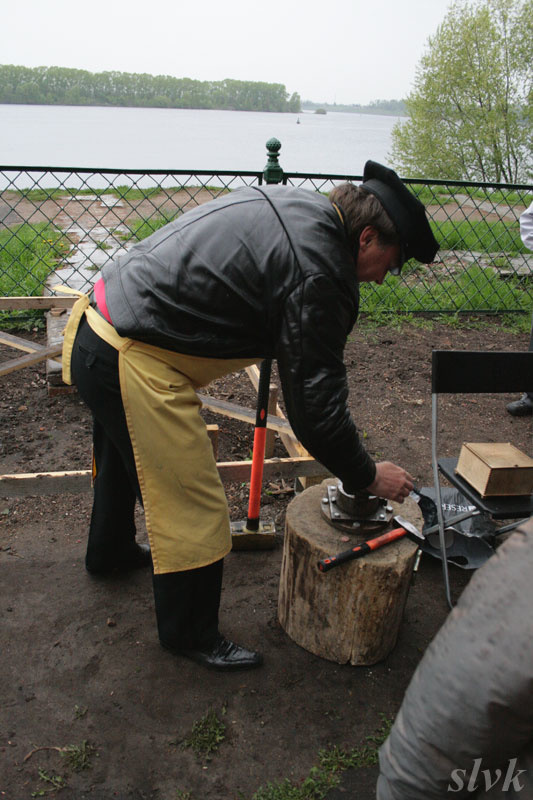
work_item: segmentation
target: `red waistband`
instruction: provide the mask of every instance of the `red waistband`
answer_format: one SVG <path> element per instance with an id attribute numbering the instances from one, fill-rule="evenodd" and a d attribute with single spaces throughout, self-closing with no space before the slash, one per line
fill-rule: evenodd
<path id="1" fill-rule="evenodd" d="M 111 324 L 113 324 L 108 311 L 105 298 L 105 286 L 103 278 L 100 278 L 94 285 L 94 294 L 97 307 L 107 321 Z"/>

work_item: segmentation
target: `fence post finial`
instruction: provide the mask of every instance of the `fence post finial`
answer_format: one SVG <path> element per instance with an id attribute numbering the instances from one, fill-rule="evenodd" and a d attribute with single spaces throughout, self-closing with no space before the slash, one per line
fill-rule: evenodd
<path id="1" fill-rule="evenodd" d="M 275 184 L 280 183 L 283 179 L 283 169 L 279 164 L 278 157 L 281 146 L 281 142 L 277 138 L 273 137 L 266 142 L 268 160 L 263 172 L 264 179 L 267 184 Z"/>

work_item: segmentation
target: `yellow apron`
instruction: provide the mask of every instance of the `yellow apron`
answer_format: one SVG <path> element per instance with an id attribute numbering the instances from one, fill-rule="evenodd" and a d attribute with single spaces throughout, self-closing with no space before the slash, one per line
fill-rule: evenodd
<path id="1" fill-rule="evenodd" d="M 63 380 L 71 384 L 70 365 L 71 353 L 77 329 L 84 312 L 92 330 L 119 352 L 119 373 L 121 392 L 143 500 L 146 524 L 156 574 L 186 570 L 208 565 L 224 557 L 231 549 L 231 537 L 227 503 L 204 421 L 198 412 L 202 406 L 195 389 L 217 378 L 256 363 L 258 359 L 213 359 L 189 356 L 123 337 L 89 305 L 89 298 L 83 294 L 74 306 L 65 330 L 63 354 Z"/>

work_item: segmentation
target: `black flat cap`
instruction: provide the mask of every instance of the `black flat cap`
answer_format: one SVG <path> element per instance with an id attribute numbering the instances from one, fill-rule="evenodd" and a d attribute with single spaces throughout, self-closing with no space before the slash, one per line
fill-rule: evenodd
<path id="1" fill-rule="evenodd" d="M 424 206 L 406 187 L 395 172 L 391 169 L 369 159 L 365 164 L 363 180 L 363 188 L 377 197 L 397 228 L 402 242 L 404 257 L 405 261 L 414 258 L 422 263 L 429 263 L 433 261 L 439 247 L 430 227 Z"/>

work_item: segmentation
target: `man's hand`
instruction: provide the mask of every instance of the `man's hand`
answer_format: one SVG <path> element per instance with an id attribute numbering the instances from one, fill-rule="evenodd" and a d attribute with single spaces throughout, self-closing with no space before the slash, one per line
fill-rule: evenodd
<path id="1" fill-rule="evenodd" d="M 413 478 L 407 471 L 391 462 L 380 462 L 376 464 L 376 475 L 374 481 L 365 489 L 371 494 L 401 503 L 403 503 L 405 499 L 413 489 Z"/>

